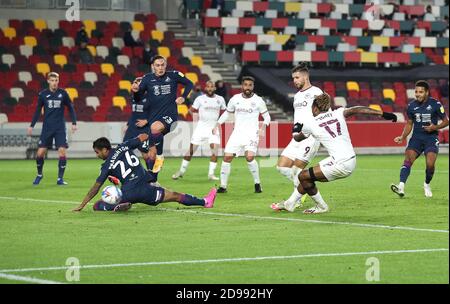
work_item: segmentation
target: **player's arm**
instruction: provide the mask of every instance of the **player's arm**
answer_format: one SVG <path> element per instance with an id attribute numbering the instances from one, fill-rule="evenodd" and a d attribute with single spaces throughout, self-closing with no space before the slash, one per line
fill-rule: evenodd
<path id="1" fill-rule="evenodd" d="M 356 106 L 354 107 L 346 108 L 343 113 L 344 117 L 348 117 L 353 115 L 362 114 L 369 115 L 380 116 L 385 119 L 388 120 L 395 122 L 397 121 L 397 116 L 394 114 L 389 112 L 385 112 L 362 106 Z"/>
<path id="2" fill-rule="evenodd" d="M 292 130 L 292 135 L 295 141 L 299 142 L 307 138 L 309 136 L 307 136 L 302 132 L 303 128 L 303 124 L 302 124 L 298 122 L 294 124 Z"/>
<path id="3" fill-rule="evenodd" d="M 72 132 L 76 131 L 77 129 L 77 123 L 76 114 L 73 105 L 72 101 L 71 101 L 69 96 L 66 91 L 66 93 L 64 95 L 64 101 L 63 101 L 66 107 L 68 107 L 70 114 L 72 122 Z"/>
<path id="4" fill-rule="evenodd" d="M 413 120 L 409 119 L 408 119 L 406 124 L 403 130 L 401 135 L 397 137 L 394 138 L 394 141 L 399 144 L 403 142 L 408 136 L 411 132 L 413 128 Z"/>
<path id="5" fill-rule="evenodd" d="M 176 99 L 176 103 L 179 104 L 180 104 L 184 103 L 194 86 L 194 85 L 189 79 L 185 77 L 183 73 L 179 72 L 175 72 L 178 76 L 177 81 L 183 85 L 184 87 L 184 91 L 182 95 Z"/>
<path id="6" fill-rule="evenodd" d="M 425 131 L 429 132 L 433 132 L 446 127 L 449 125 L 449 121 L 447 116 L 445 113 L 444 107 L 439 103 L 438 102 L 439 109 L 437 109 L 437 114 L 440 121 L 441 119 L 441 122 L 436 125 L 433 125 L 432 122 L 429 126 L 425 126 L 423 127 Z"/>
<path id="7" fill-rule="evenodd" d="M 40 116 L 42 108 L 44 104 L 43 96 L 40 94 L 38 97 L 38 103 L 34 114 L 30 125 L 28 128 L 27 133 L 30 137 L 32 134 L 32 130 L 34 127 Z"/>
<path id="8" fill-rule="evenodd" d="M 89 191 L 85 197 L 82 202 L 77 208 L 73 209 L 73 211 L 81 211 L 86 205 L 88 203 L 97 195 L 103 183 L 96 181 L 96 182 Z"/>
<path id="9" fill-rule="evenodd" d="M 201 105 L 199 97 L 201 96 L 198 96 L 194 101 L 189 109 L 189 111 L 191 114 L 198 113 L 198 111 Z"/>
<path id="10" fill-rule="evenodd" d="M 148 78 L 144 76 L 142 79 L 142 81 L 138 84 L 135 82 L 132 83 L 131 90 L 132 91 L 134 96 L 133 97 L 137 99 L 142 99 L 146 91 Z"/>

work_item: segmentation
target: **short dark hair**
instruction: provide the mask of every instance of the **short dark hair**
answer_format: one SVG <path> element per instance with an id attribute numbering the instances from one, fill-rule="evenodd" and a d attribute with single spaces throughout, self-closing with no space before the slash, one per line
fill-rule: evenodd
<path id="1" fill-rule="evenodd" d="M 425 88 L 426 92 L 427 90 L 428 92 L 430 87 L 427 81 L 423 80 L 420 80 L 415 83 L 415 87 L 421 87 Z"/>
<path id="2" fill-rule="evenodd" d="M 328 94 L 324 92 L 323 94 L 319 95 L 314 97 L 313 105 L 317 107 L 321 112 L 325 112 L 329 110 L 331 106 L 331 98 Z"/>
<path id="3" fill-rule="evenodd" d="M 255 82 L 255 78 L 251 76 L 243 76 L 242 79 L 241 83 L 243 83 L 245 81 L 252 81 L 253 83 Z"/>
<path id="4" fill-rule="evenodd" d="M 306 62 L 300 62 L 300 63 L 293 68 L 292 68 L 291 72 L 292 74 L 298 72 L 302 72 L 309 73 L 308 63 Z"/>
<path id="5" fill-rule="evenodd" d="M 105 137 L 103 137 L 96 139 L 93 143 L 93 148 L 99 150 L 105 148 L 109 150 L 111 150 L 111 144 L 109 140 Z"/>
<path id="6" fill-rule="evenodd" d="M 152 57 L 151 60 L 151 64 L 153 64 L 156 60 L 160 59 L 164 59 L 162 60 L 166 61 L 166 58 L 164 56 L 158 55 L 156 55 Z"/>

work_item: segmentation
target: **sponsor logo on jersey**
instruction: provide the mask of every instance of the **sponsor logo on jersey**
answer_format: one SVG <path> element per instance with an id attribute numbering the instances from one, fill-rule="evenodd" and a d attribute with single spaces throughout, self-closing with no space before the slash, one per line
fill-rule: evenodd
<path id="1" fill-rule="evenodd" d="M 443 115 L 445 112 L 445 110 L 443 106 L 440 107 L 440 111 Z"/>

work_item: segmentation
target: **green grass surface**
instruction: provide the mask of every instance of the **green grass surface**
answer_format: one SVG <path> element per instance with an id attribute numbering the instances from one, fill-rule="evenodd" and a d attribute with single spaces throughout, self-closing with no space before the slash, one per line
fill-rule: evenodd
<path id="1" fill-rule="evenodd" d="M 135 205 L 128 213 L 93 212 L 91 203 L 79 214 L 70 211 L 77 206 L 94 182 L 101 164 L 100 160 L 69 160 L 65 176 L 69 186 L 56 186 L 57 161 L 45 161 L 43 182 L 37 188 L 31 185 L 35 175 L 35 161 L 0 161 L 0 273 L 60 282 L 66 282 L 66 269 L 20 270 L 27 268 L 63 267 L 68 257 L 77 257 L 82 265 L 103 265 L 102 267 L 81 269 L 79 283 L 374 283 L 366 281 L 367 260 L 370 256 L 379 259 L 380 283 L 449 283 L 449 250 L 424 252 L 391 252 L 395 251 L 449 248 L 448 215 L 449 192 L 448 155 L 440 155 L 432 185 L 434 197 L 430 199 L 424 197 L 422 186 L 424 177 L 424 158 L 419 159 L 414 166 L 406 188 L 406 198 L 400 199 L 389 190 L 390 182 L 398 182 L 399 168 L 404 157 L 399 156 L 358 156 L 356 172 L 349 178 L 325 184 L 318 183 L 319 189 L 330 207 L 330 213 L 315 215 L 303 215 L 300 210 L 293 213 L 278 213 L 271 210 L 269 204 L 290 196 L 292 185 L 272 167 L 260 169 L 263 188 L 263 194 L 253 194 L 253 181 L 243 158 L 233 160 L 228 193 L 219 195 L 214 209 L 190 208 L 173 203 L 152 207 L 141 204 Z M 185 177 L 175 182 L 169 178 L 179 168 L 180 160 L 167 158 L 159 182 L 170 189 L 202 196 L 215 184 L 207 180 L 208 158 L 194 159 Z M 0 283 L 22 283 L 18 281 L 0 277 Z M 312 202 L 309 198 L 304 207 L 312 206 Z M 148 263 L 143 265 L 128 265 L 131 263 Z M 8 273 L 5 269 L 20 269 Z M 111 267 L 110 264 L 129 264 Z M 196 260 L 202 263 L 183 262 Z M 150 262 L 174 262 L 164 264 Z"/>

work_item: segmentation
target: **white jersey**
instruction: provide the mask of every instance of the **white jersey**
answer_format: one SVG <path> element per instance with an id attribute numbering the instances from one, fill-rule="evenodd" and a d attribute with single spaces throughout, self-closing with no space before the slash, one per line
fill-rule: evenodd
<path id="1" fill-rule="evenodd" d="M 234 131 L 249 134 L 254 134 L 258 132 L 259 128 L 259 115 L 267 112 L 267 108 L 265 103 L 263 99 L 259 96 L 255 94 L 249 98 L 245 98 L 240 94 L 235 94 L 230 100 L 227 107 L 227 111 L 235 114 L 235 122 Z"/>
<path id="2" fill-rule="evenodd" d="M 226 104 L 224 99 L 222 96 L 214 94 L 212 98 L 205 94 L 197 97 L 194 101 L 192 108 L 198 110 L 199 117 L 198 124 L 202 126 L 213 128 L 216 124 L 220 115 L 220 111 L 226 109 Z"/>
<path id="3" fill-rule="evenodd" d="M 345 108 L 339 108 L 339 109 L 320 114 L 305 121 L 303 126 L 302 133 L 306 136 L 312 135 L 315 138 L 325 147 L 331 157 L 337 162 L 347 160 L 355 156 L 355 153 L 351 141 L 344 115 Z"/>
<path id="4" fill-rule="evenodd" d="M 306 119 L 304 118 L 312 116 L 312 106 L 315 96 L 321 95 L 323 92 L 321 89 L 315 86 L 311 86 L 311 87 L 305 90 L 299 91 L 295 94 L 294 99 L 293 105 L 294 111 L 294 123 L 299 122 L 301 123 Z"/>

